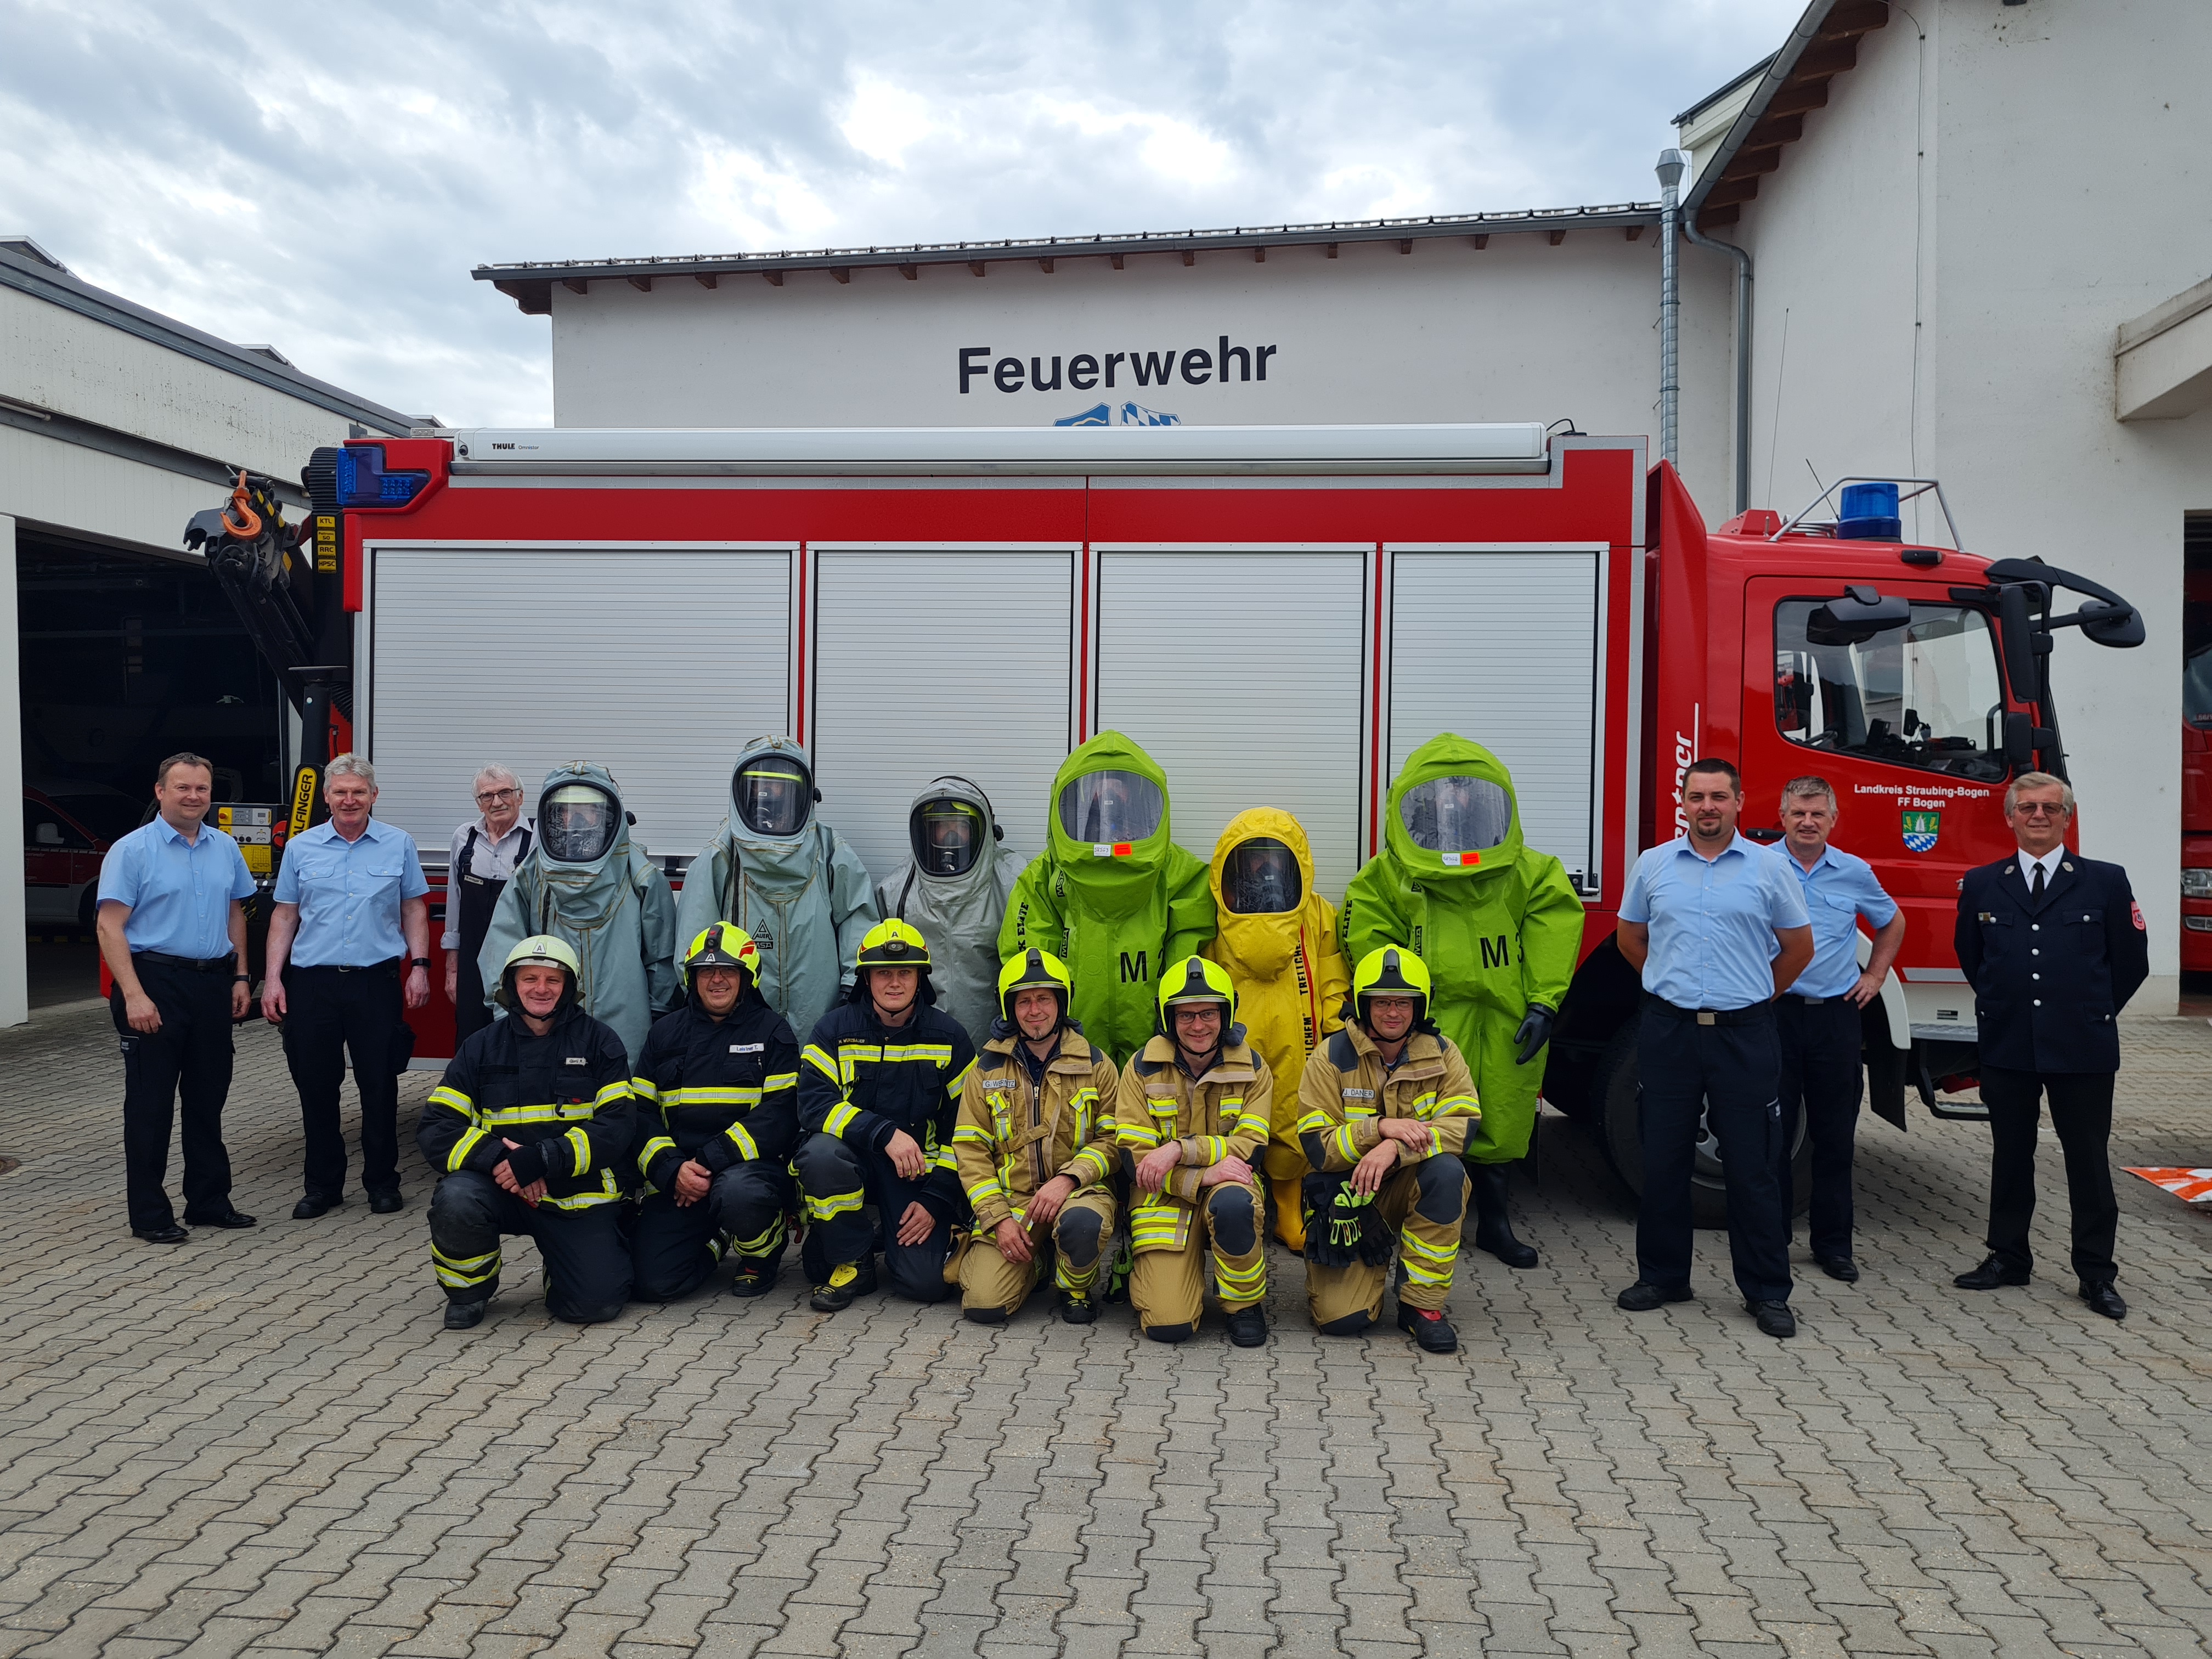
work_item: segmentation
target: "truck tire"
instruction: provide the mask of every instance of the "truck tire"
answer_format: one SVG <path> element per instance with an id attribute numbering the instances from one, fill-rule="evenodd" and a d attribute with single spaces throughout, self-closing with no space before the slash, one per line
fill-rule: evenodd
<path id="1" fill-rule="evenodd" d="M 1638 1129 L 1638 1019 L 1632 1018 L 1612 1038 L 1600 1063 L 1593 1093 L 1602 1109 L 1602 1134 L 1608 1161 L 1625 1185 L 1640 1200 L 1643 1190 L 1643 1171 Z M 1727 1224 L 1727 1202 L 1717 1146 L 1701 1124 L 1701 1139 L 1692 1174 L 1692 1214 L 1695 1226 L 1721 1229 Z M 1791 1216 L 1802 1215 L 1809 1207 L 1811 1152 L 1808 1133 L 1801 1113 L 1791 1151 Z"/>

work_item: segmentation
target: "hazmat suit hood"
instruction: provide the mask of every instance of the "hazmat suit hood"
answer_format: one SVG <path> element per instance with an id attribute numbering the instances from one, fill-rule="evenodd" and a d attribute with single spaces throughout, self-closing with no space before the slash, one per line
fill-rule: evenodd
<path id="1" fill-rule="evenodd" d="M 619 785 L 609 769 L 594 762 L 571 762 L 549 772 L 538 794 L 540 817 L 577 817 L 575 805 L 603 805 L 612 814 L 597 836 L 538 834 L 530 852 L 502 893 L 478 957 L 479 971 L 487 988 L 500 987 L 506 956 L 522 939 L 542 933 L 561 938 L 576 951 L 582 968 L 576 982 L 577 1000 L 585 1011 L 617 1031 L 634 1060 L 654 1018 L 681 995 L 672 961 L 675 943 L 674 904 L 664 874 L 632 838 Z"/>
<path id="2" fill-rule="evenodd" d="M 1425 883 L 1483 882 L 1516 862 L 1524 843 L 1510 771 L 1485 746 L 1448 732 L 1431 738 L 1413 751 L 1389 789 L 1385 822 L 1385 845 L 1400 866 Z"/>
<path id="3" fill-rule="evenodd" d="M 1321 915 L 1329 908 L 1316 891 L 1315 873 L 1309 839 L 1296 817 L 1276 808 L 1249 808 L 1230 821 L 1218 841 L 1209 868 L 1209 884 L 1218 908 L 1219 930 L 1214 945 L 1206 954 L 1229 969 L 1240 983 L 1248 979 L 1273 979 L 1291 964 L 1301 939 L 1334 932 L 1333 915 L 1325 927 Z M 1295 860 L 1297 889 L 1286 907 L 1278 910 L 1252 910 L 1238 904 L 1233 866 L 1242 850 L 1255 843 L 1281 842 Z"/>
<path id="4" fill-rule="evenodd" d="M 1173 849 L 1165 773 L 1140 746 L 1117 731 L 1104 731 L 1074 750 L 1056 774 L 1047 815 L 1049 854 L 1090 913 L 1108 919 L 1126 917 L 1143 907 Z"/>
<path id="5" fill-rule="evenodd" d="M 997 1017 L 998 938 L 1009 900 L 1024 860 L 1004 843 L 990 801 L 981 788 L 963 777 L 936 778 L 913 798 L 908 821 L 928 802 L 947 799 L 968 804 L 980 815 L 981 828 L 974 861 L 961 874 L 931 874 L 912 855 L 879 884 L 876 894 L 880 917 L 902 919 L 915 926 L 929 945 L 933 964 L 929 982 L 939 1005 L 965 1028 L 979 1049 L 988 1039 Z"/>
<path id="6" fill-rule="evenodd" d="M 850 983 L 860 940 L 880 918 L 866 869 L 856 853 L 818 814 L 810 756 L 804 746 L 788 736 L 757 738 L 743 750 L 732 775 L 732 811 L 689 868 L 677 908 L 677 935 L 688 939 L 718 921 L 731 921 L 751 935 L 762 956 L 757 990 L 804 1042 Z M 762 761 L 790 763 L 805 778 L 795 827 L 787 834 L 766 833 L 746 821 L 738 780 Z"/>

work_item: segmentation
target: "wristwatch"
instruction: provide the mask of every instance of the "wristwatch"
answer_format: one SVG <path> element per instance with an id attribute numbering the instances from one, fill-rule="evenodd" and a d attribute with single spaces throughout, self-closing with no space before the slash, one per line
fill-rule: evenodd
<path id="1" fill-rule="evenodd" d="M 410 963 L 410 968 L 419 968 L 427 970 L 432 966 L 431 959 L 425 957 L 411 958 Z"/>

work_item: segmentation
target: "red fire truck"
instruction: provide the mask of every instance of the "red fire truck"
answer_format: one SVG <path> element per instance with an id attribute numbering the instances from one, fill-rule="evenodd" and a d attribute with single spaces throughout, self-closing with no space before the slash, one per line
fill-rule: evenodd
<path id="1" fill-rule="evenodd" d="M 1339 428 L 1156 427 L 878 430 L 467 430 L 349 444 L 309 468 L 321 546 L 342 548 L 343 603 L 355 621 L 349 677 L 353 741 L 380 769 L 379 815 L 409 829 L 434 864 L 483 762 L 502 761 L 530 781 L 556 762 L 588 757 L 613 769 L 641 841 L 676 878 L 727 810 L 730 764 L 755 734 L 786 731 L 811 745 L 825 817 L 878 868 L 903 852 L 907 803 L 927 779 L 957 771 L 984 786 L 1021 854 L 1040 845 L 1052 772 L 1072 745 L 1107 727 L 1135 737 L 1167 769 L 1176 838 L 1203 857 L 1235 811 L 1264 803 L 1297 813 L 1334 893 L 1380 845 L 1389 781 L 1409 750 L 1442 729 L 1483 741 L 1513 768 L 1527 838 L 1563 859 L 1589 904 L 1583 958 L 1548 1060 L 1547 1097 L 1599 1132 L 1632 1188 L 1635 981 L 1612 940 L 1625 879 L 1638 852 L 1676 833 L 1679 769 L 1698 754 L 1735 759 L 1749 785 L 1747 832 L 1773 840 L 1783 782 L 1817 771 L 1841 798 L 1839 844 L 1869 859 L 1911 921 L 1899 969 L 1865 1019 L 1874 1107 L 1901 1128 L 1909 1085 L 1939 1116 L 1979 1114 L 1948 1098 L 1973 1082 L 1973 1006 L 1950 947 L 1959 877 L 2008 847 L 1999 797 L 2016 770 L 2063 768 L 2046 671 L 2054 632 L 2073 624 L 2104 644 L 2134 643 L 2142 623 L 2118 596 L 2063 570 L 1900 540 L 1895 483 L 1861 492 L 1877 511 L 1826 523 L 1753 511 L 1711 533 L 1672 468 L 1648 466 L 1643 444 L 1527 424 Z M 418 1066 L 448 1051 L 450 1012 L 435 1001 L 420 1031 Z M 1709 1213 L 1720 1204 L 1717 1164 L 1701 1169 Z M 2052 617 L 2059 589 L 2087 596 L 2073 615 Z"/>

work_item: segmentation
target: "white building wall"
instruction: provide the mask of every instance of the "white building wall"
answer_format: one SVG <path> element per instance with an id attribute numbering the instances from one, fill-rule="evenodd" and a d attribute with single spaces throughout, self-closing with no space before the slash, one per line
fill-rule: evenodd
<path id="1" fill-rule="evenodd" d="M 15 520 L 0 515 L 0 787 L 9 790 L 9 810 L 0 815 L 0 871 L 15 872 L 24 870 L 23 815 L 13 806 L 21 792 L 21 743 Z M 28 1019 L 24 884 L 21 879 L 0 880 L 0 1026 L 21 1024 Z"/>

